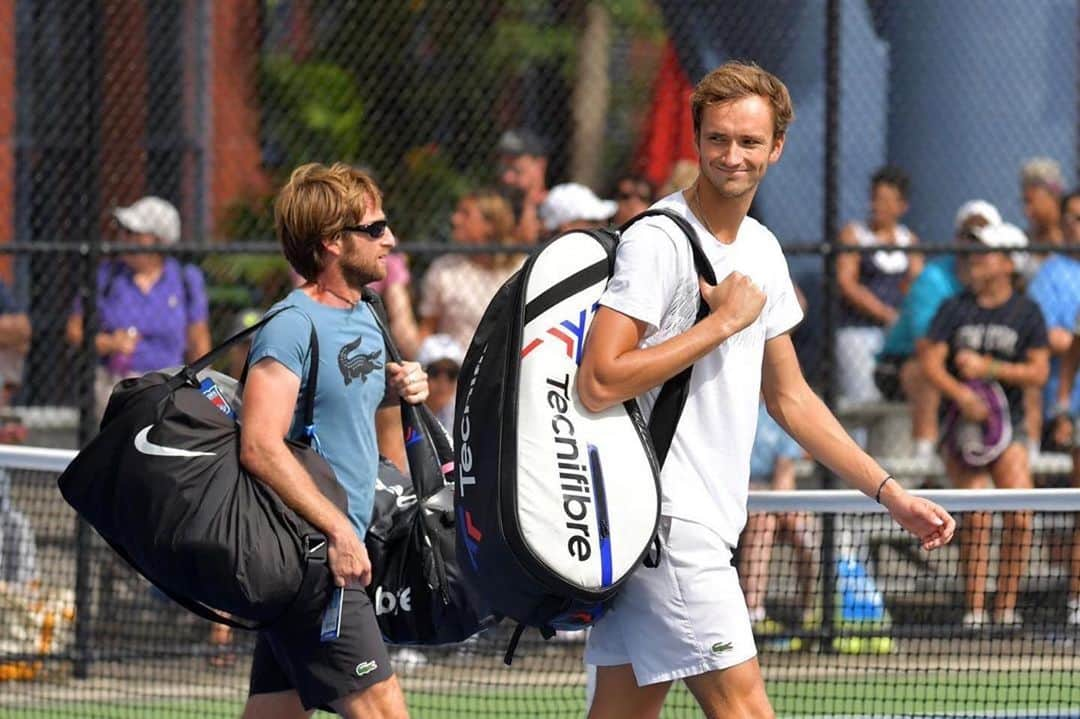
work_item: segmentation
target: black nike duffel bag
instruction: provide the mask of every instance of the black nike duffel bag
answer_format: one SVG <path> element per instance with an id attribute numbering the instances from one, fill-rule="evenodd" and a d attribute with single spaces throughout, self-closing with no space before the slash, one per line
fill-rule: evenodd
<path id="1" fill-rule="evenodd" d="M 252 630 L 272 625 L 290 609 L 325 605 L 334 582 L 325 561 L 326 540 L 313 526 L 284 504 L 268 486 L 244 470 L 239 461 L 239 427 L 229 408 L 211 387 L 200 387 L 199 373 L 230 346 L 260 329 L 270 316 L 174 374 L 156 372 L 122 381 L 114 388 L 98 435 L 75 458 L 57 481 L 64 498 L 128 563 L 169 596 L 198 615 Z M 307 445 L 290 441 L 290 448 L 321 490 L 344 514 L 348 499 L 328 464 Z M 312 327 L 310 371 L 301 401 L 307 427 L 311 427 L 318 366 L 318 343 Z"/>

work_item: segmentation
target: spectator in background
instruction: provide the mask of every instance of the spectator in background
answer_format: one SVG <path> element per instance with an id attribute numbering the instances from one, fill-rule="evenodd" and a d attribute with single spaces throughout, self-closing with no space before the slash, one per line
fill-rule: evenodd
<path id="1" fill-rule="evenodd" d="M 778 514 L 750 513 L 740 539 L 740 577 L 754 631 L 760 636 L 778 635 L 783 631 L 780 624 L 767 616 L 766 604 L 770 559 L 774 542 L 783 537 L 794 548 L 796 555 L 795 564 L 798 577 L 797 587 L 799 604 L 803 611 L 803 626 L 811 625 L 816 618 L 812 608 L 817 577 L 817 562 L 809 515 L 789 512 Z M 804 456 L 803 449 L 770 417 L 763 401 L 759 405 L 756 431 L 750 462 L 750 489 L 755 491 L 768 490 L 788 491 L 796 489 L 796 460 Z M 801 640 L 792 639 L 790 649 L 800 649 Z"/>
<path id="2" fill-rule="evenodd" d="M 464 357 L 464 348 L 448 335 L 440 334 L 427 336 L 420 346 L 417 360 L 428 374 L 429 394 L 425 403 L 443 426 L 449 432 L 453 425 L 458 376 Z"/>
<path id="3" fill-rule="evenodd" d="M 1050 376 L 1040 403 L 1045 417 L 1051 419 L 1058 415 L 1075 415 L 1080 409 L 1080 387 L 1076 386 L 1064 403 L 1058 404 L 1057 400 L 1062 368 L 1061 360 L 1072 344 L 1073 332 L 1080 309 L 1080 260 L 1075 256 L 1054 252 L 1046 258 L 1028 284 L 1028 294 L 1039 306 L 1046 320 L 1051 357 Z M 1080 249 L 1080 190 L 1076 190 L 1062 199 L 1058 216 L 1062 218 L 1060 231 L 1064 246 L 1073 249 Z M 1056 449 L 1067 448 L 1071 438 L 1065 438 L 1066 442 L 1055 441 L 1054 421 L 1047 421 L 1047 431 L 1035 436 L 1042 437 L 1044 447 Z"/>
<path id="4" fill-rule="evenodd" d="M 671 194 L 688 188 L 696 182 L 699 172 L 697 161 L 693 160 L 684 159 L 676 162 L 667 180 L 660 189 L 658 194 L 661 199 Z"/>
<path id="5" fill-rule="evenodd" d="M 209 351 L 208 304 L 202 271 L 192 265 L 181 265 L 178 260 L 155 252 L 136 252 L 103 262 L 97 273 L 97 306 L 101 325 L 93 340 L 100 361 L 94 390 L 98 417 L 102 415 L 114 385 L 121 379 L 193 360 Z M 115 209 L 112 214 L 124 236 L 121 241 L 147 247 L 176 245 L 180 238 L 180 217 L 175 207 L 165 199 L 147 195 L 130 206 Z M 66 337 L 75 348 L 81 345 L 83 336 L 82 306 L 77 304 L 67 322 Z"/>
<path id="6" fill-rule="evenodd" d="M 926 458 L 932 456 L 938 437 L 937 415 L 941 396 L 934 386 L 926 380 L 917 356 L 917 346 L 921 343 L 935 314 L 944 301 L 960 292 L 963 286 L 956 270 L 964 265 L 951 256 L 943 256 L 929 262 L 912 284 L 901 305 L 897 320 L 888 331 L 874 373 L 875 385 L 884 398 L 891 401 L 906 399 L 910 406 L 915 457 Z M 997 208 L 983 200 L 973 200 L 963 204 L 958 210 L 954 220 L 954 241 L 959 243 L 970 239 L 970 233 L 983 226 L 1000 224 L 1002 220 Z"/>
<path id="7" fill-rule="evenodd" d="M 1030 489 L 1032 482 L 1025 432 L 1023 390 L 1027 387 L 1041 387 L 1046 381 L 1049 367 L 1046 328 L 1040 310 L 1030 298 L 1014 289 L 1014 275 L 1022 261 L 1015 251 L 1027 245 L 1025 234 L 1013 225 L 1005 223 L 978 228 L 972 232 L 974 240 L 1001 251 L 968 255 L 964 260 L 970 289 L 942 304 L 931 325 L 926 342 L 918 349 L 923 372 L 944 396 L 946 410 L 942 444 L 947 475 L 958 489 L 979 489 L 991 484 L 999 488 Z M 1027 512 L 1005 513 L 993 622 L 1012 626 L 1021 623 L 1016 608 L 1020 580 L 1025 570 L 1031 543 L 1031 514 Z M 963 619 L 964 626 L 978 627 L 989 621 L 985 603 L 992 518 L 985 512 L 970 513 L 961 526 L 961 568 L 966 584 L 967 611 Z"/>
<path id="8" fill-rule="evenodd" d="M 16 301 L 7 285 L 0 280 L 0 382 L 2 382 L 2 396 L 0 400 L 5 405 L 9 404 L 22 382 L 25 358 L 29 349 L 32 333 L 29 318 L 25 311 Z"/>
<path id="9" fill-rule="evenodd" d="M 616 183 L 615 200 L 617 204 L 617 209 L 611 222 L 614 226 L 619 227 L 633 217 L 649 208 L 656 199 L 656 191 L 652 183 L 644 177 L 639 175 L 629 174 L 621 176 Z"/>
<path id="10" fill-rule="evenodd" d="M 609 200 L 600 200 L 590 188 L 578 183 L 563 183 L 552 188 L 539 209 L 539 216 L 549 237 L 573 230 L 584 230 L 605 227 L 618 209 L 617 202 Z"/>
<path id="11" fill-rule="evenodd" d="M 535 133 L 523 127 L 503 132 L 496 147 L 499 158 L 499 179 L 504 186 L 514 189 L 520 196 L 521 208 L 514 207 L 516 217 L 513 235 L 517 242 L 524 244 L 534 244 L 538 242 L 542 233 L 538 210 L 548 193 L 546 176 L 548 164 L 548 149 L 546 143 Z"/>
<path id="12" fill-rule="evenodd" d="M 878 251 L 842 253 L 837 258 L 837 278 L 842 304 L 836 340 L 836 363 L 845 370 L 838 373 L 840 397 L 856 403 L 881 399 L 873 378 L 875 358 L 883 347 L 885 332 L 897 319 L 900 305 L 909 284 L 922 270 L 922 257 L 896 248 L 913 247 L 919 240 L 900 220 L 908 209 L 909 178 L 900 168 L 886 166 L 875 172 L 870 182 L 870 217 L 867 223 L 855 221 L 845 226 L 839 234 L 839 244 L 850 247 L 882 247 Z"/>
<path id="13" fill-rule="evenodd" d="M 1030 244 L 1040 244 L 1061 245 L 1064 241 L 1061 225 L 1061 198 L 1065 185 L 1060 165 L 1052 159 L 1045 157 L 1036 157 L 1025 162 L 1021 168 L 1020 179 L 1023 207 L 1028 222 L 1027 233 Z"/>
<path id="14" fill-rule="evenodd" d="M 521 266 L 521 255 L 508 253 L 486 254 L 455 254 L 450 247 L 447 254 L 433 261 L 423 278 L 419 311 L 421 340 L 435 333 L 447 334 L 462 347 L 468 347 L 484 310 L 498 289 Z M 515 245 L 513 213 L 506 198 L 494 190 L 479 190 L 466 195 L 460 199 L 451 220 L 453 242 L 464 247 L 482 245 Z"/>
<path id="15" fill-rule="evenodd" d="M 411 277 L 405 258 L 402 254 L 395 252 L 386 257 L 387 273 L 385 279 L 370 283 L 369 287 L 381 296 L 389 319 L 389 330 L 393 340 L 404 358 L 410 359 L 416 356 L 420 341 L 420 330 L 413 309 L 410 287 Z"/>

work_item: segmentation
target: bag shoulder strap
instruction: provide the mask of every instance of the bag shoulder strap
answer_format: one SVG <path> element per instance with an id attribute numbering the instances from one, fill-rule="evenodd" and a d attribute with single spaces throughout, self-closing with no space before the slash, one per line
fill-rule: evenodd
<path id="1" fill-rule="evenodd" d="M 173 390 L 185 383 L 198 387 L 197 373 L 208 367 L 231 347 L 251 336 L 279 314 L 289 309 L 301 310 L 294 305 L 288 305 L 268 314 L 258 322 L 230 337 L 198 359 L 181 369 L 171 382 L 175 382 Z M 319 360 L 319 345 L 314 321 L 308 318 L 311 325 L 309 339 L 310 353 L 308 374 L 301 400 L 304 434 L 302 442 L 310 447 L 314 436 L 314 405 L 317 387 Z M 244 367 L 238 380 L 241 385 L 245 382 L 249 366 L 246 360 Z"/>
<path id="2" fill-rule="evenodd" d="M 662 469 L 671 445 L 677 425 L 689 393 L 689 383 L 693 368 L 693 364 L 664 383 L 654 405 L 648 427 L 659 465 Z M 696 270 L 701 277 L 711 284 L 717 283 L 715 273 L 701 246 L 696 232 L 686 219 L 673 211 L 665 209 L 649 209 L 629 220 L 620 229 L 620 234 L 636 222 L 646 217 L 661 216 L 671 220 L 686 236 L 690 244 Z M 695 322 L 699 322 L 709 314 L 709 307 L 703 298 L 699 298 L 699 306 Z"/>

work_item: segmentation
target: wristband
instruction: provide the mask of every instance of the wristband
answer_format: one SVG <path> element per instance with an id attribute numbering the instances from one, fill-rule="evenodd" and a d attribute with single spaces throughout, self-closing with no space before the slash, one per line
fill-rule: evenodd
<path id="1" fill-rule="evenodd" d="M 991 359 L 989 363 L 988 370 L 988 378 L 991 380 L 995 380 L 1000 363 L 997 359 Z"/>
<path id="2" fill-rule="evenodd" d="M 878 487 L 875 496 L 875 500 L 878 504 L 882 504 L 880 498 L 883 488 L 887 482 L 894 479 L 891 475 L 887 475 L 881 482 Z"/>

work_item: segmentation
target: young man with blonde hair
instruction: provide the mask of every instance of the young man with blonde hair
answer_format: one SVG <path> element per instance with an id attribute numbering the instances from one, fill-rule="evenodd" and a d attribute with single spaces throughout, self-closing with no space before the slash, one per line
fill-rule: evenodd
<path id="1" fill-rule="evenodd" d="M 314 708 L 327 708 L 346 717 L 392 719 L 408 717 L 403 694 L 391 667 L 365 587 L 373 572 L 363 541 L 372 510 L 379 453 L 403 467 L 405 458 L 398 398 L 417 405 L 428 395 L 426 375 L 416 362 L 386 362 L 384 341 L 369 304 L 360 301 L 363 285 L 386 276 L 386 258 L 397 243 L 384 215 L 380 191 L 368 175 L 341 163 L 328 167 L 313 163 L 296 168 L 275 203 L 275 223 L 285 257 L 305 282 L 269 311 L 281 310 L 254 338 L 249 356 L 250 369 L 244 390 L 241 423 L 241 462 L 287 504 L 324 533 L 328 540 L 328 565 L 337 586 L 345 587 L 340 635 L 331 641 L 320 641 L 322 607 L 296 612 L 258 635 L 251 671 L 250 694 L 243 716 L 249 719 L 287 719 L 310 716 Z M 312 360 L 310 334 L 314 326 L 319 343 L 313 445 L 330 465 L 348 497 L 348 516 L 329 501 L 288 449 L 286 438 L 297 439 L 306 431 L 298 401 Z"/>
<path id="2" fill-rule="evenodd" d="M 783 253 L 774 235 L 746 214 L 768 166 L 779 161 L 793 111 L 786 87 L 779 79 L 753 64 L 729 62 L 704 77 L 691 97 L 701 174 L 694 184 L 654 205 L 680 213 L 692 224 L 720 283 L 712 287 L 697 278 L 688 242 L 671 220 L 652 217 L 631 227 L 619 245 L 614 272 L 594 319 L 576 384 L 582 404 L 595 412 L 636 396 L 647 415 L 663 382 L 693 364 L 689 395 L 662 472 L 661 540 L 664 546 L 660 567 L 638 569 L 617 597 L 612 608 L 592 629 L 585 660 L 599 668 L 590 719 L 658 717 L 671 682 L 682 678 L 708 717 L 771 717 L 745 603 L 730 559 L 745 521 L 750 457 L 760 388 L 770 414 L 802 446 L 849 483 L 886 506 L 894 519 L 918 538 L 924 549 L 936 549 L 950 540 L 956 523 L 943 509 L 928 501 L 912 497 L 852 441 L 803 378 L 788 332 L 803 318 Z M 700 299 L 706 300 L 711 313 L 694 325 Z"/>

